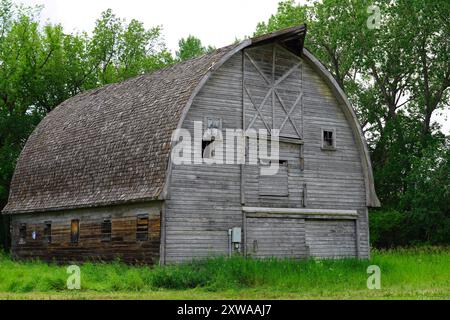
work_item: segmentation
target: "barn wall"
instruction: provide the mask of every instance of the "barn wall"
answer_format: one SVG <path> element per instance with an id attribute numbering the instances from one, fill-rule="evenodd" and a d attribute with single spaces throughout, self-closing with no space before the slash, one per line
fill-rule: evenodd
<path id="1" fill-rule="evenodd" d="M 245 166 L 245 206 L 278 207 L 303 208 L 303 189 L 306 184 L 306 207 L 317 209 L 335 209 L 358 210 L 359 255 L 364 258 L 369 256 L 368 225 L 365 184 L 360 153 L 350 124 L 331 89 L 322 78 L 305 59 L 300 59 L 276 46 L 275 57 L 276 55 L 275 80 L 279 78 L 297 63 L 301 63 L 298 69 L 291 73 L 282 83 L 282 89 L 279 90 L 281 98 L 288 109 L 295 104 L 297 97 L 302 94 L 292 118 L 293 124 L 284 127 L 280 132 L 281 136 L 295 138 L 294 124 L 302 136 L 303 142 L 304 171 L 299 168 L 300 146 L 289 143 L 280 143 L 280 159 L 289 160 L 289 198 L 261 197 L 258 192 L 258 166 Z M 268 89 L 256 68 L 246 60 L 245 74 L 253 101 L 258 105 L 263 101 Z M 272 66 L 273 46 L 269 45 L 261 48 L 253 48 L 246 51 L 266 77 L 270 77 Z M 277 128 L 286 114 L 281 108 L 278 97 L 274 102 L 269 97 L 264 105 L 263 114 L 268 124 Z M 322 149 L 322 129 L 333 129 L 336 135 L 336 150 L 330 151 Z M 319 252 L 328 252 L 327 256 L 348 256 L 348 250 L 343 248 L 341 254 L 324 243 L 315 246 Z M 246 115 L 245 124 L 249 126 L 256 113 L 251 101 L 248 97 L 244 98 Z M 326 223 L 313 230 L 318 233 L 327 234 L 331 239 L 336 233 L 334 228 L 329 229 Z M 257 129 L 266 129 L 265 124 L 258 118 L 250 128 Z M 275 110 L 275 116 L 272 121 L 271 108 L 273 103 Z M 354 234 L 356 244 L 356 228 Z"/>
<path id="2" fill-rule="evenodd" d="M 252 218 L 248 217 L 246 223 L 247 231 L 246 239 L 247 245 L 246 252 L 248 256 L 259 258 L 269 258 L 273 257 L 282 258 L 294 258 L 298 259 L 308 257 L 308 252 L 306 242 L 305 219 L 289 217 L 271 218 Z"/>
<path id="3" fill-rule="evenodd" d="M 20 259 L 37 258 L 47 261 L 56 261 L 61 262 L 95 260 L 110 261 L 119 258 L 128 263 L 141 262 L 151 264 L 159 263 L 160 237 L 160 216 L 161 202 L 87 209 L 82 209 L 49 213 L 18 215 L 12 216 L 11 232 L 13 241 L 12 252 L 13 256 Z M 137 219 L 140 215 L 149 217 L 148 241 L 137 241 L 136 237 Z M 112 225 L 111 241 L 102 243 L 101 226 L 104 219 L 111 219 Z M 76 245 L 71 243 L 71 223 L 72 219 L 80 219 L 80 228 L 79 241 Z M 44 238 L 44 226 L 47 221 L 52 222 L 52 242 L 48 245 Z M 27 228 L 26 241 L 22 245 L 20 241 L 19 228 L 24 222 Z M 38 237 L 33 241 L 32 234 L 35 230 Z"/>
<path id="4" fill-rule="evenodd" d="M 360 154 L 351 127 L 336 99 L 330 89 L 309 64 L 303 63 L 304 80 L 303 85 L 304 90 L 303 107 L 304 152 L 305 162 L 304 178 L 307 185 L 307 193 L 308 207 L 315 208 L 353 209 L 359 211 L 358 226 L 360 249 L 360 257 L 368 257 L 369 253 L 368 228 L 368 222 L 366 202 L 366 194 L 363 171 Z M 334 129 L 336 136 L 336 151 L 322 151 L 321 139 L 322 129 Z"/>
<path id="5" fill-rule="evenodd" d="M 306 61 L 302 61 L 300 69 L 293 73 L 280 84 L 280 94 L 286 106 L 293 105 L 302 91 L 302 98 L 292 117 L 294 124 L 283 127 L 282 136 L 293 139 L 300 132 L 304 141 L 304 171 L 300 166 L 300 145 L 284 142 L 280 143 L 281 157 L 288 161 L 289 197 L 264 197 L 259 194 L 258 166 L 243 165 L 244 206 L 272 207 L 357 210 L 359 215 L 350 236 L 344 235 L 342 251 L 336 247 L 340 240 L 339 229 L 348 232 L 349 228 L 333 222 L 316 224 L 305 219 L 304 230 L 307 246 L 314 251 L 310 254 L 328 257 L 353 256 L 367 257 L 369 253 L 367 211 L 365 200 L 365 187 L 360 155 L 352 130 L 331 90 Z M 169 263 L 227 253 L 227 230 L 234 227 L 244 227 L 241 199 L 241 165 L 173 165 L 167 203 L 165 233 L 165 261 Z M 194 100 L 182 127 L 193 133 L 194 121 L 204 121 L 206 116 L 221 117 L 223 128 L 247 129 L 256 112 L 251 106 L 261 104 L 268 89 L 263 80 L 240 51 L 213 74 Z M 270 46 L 250 49 L 246 51 L 268 76 L 273 68 L 271 64 L 273 51 Z M 275 128 L 283 122 L 285 114 L 279 101 L 268 99 L 262 113 Z M 277 46 L 278 53 L 275 78 L 279 78 L 301 60 Z M 336 133 L 336 151 L 322 151 L 322 129 L 333 129 Z M 253 101 L 243 94 L 243 68 Z M 258 118 L 252 124 L 252 129 L 265 129 L 265 124 Z M 307 186 L 307 203 L 303 203 L 304 184 Z M 354 242 L 354 250 L 348 247 L 349 240 Z M 319 238 L 312 246 L 307 242 L 315 241 L 314 234 Z M 335 239 L 335 246 L 329 243 Z M 272 106 L 276 112 L 270 112 Z"/>
<path id="6" fill-rule="evenodd" d="M 166 262 L 174 262 L 216 255 L 226 254 L 228 249 L 228 229 L 242 226 L 242 213 L 240 199 L 240 165 L 205 165 L 173 165 L 169 193 L 170 199 L 166 200 L 166 238 L 165 242 Z M 222 118 L 222 128 L 242 128 L 242 55 L 239 53 L 234 56 L 217 71 L 211 77 L 195 99 L 189 111 L 183 124 L 183 128 L 189 130 L 193 136 L 194 121 L 203 121 L 208 114 Z"/>

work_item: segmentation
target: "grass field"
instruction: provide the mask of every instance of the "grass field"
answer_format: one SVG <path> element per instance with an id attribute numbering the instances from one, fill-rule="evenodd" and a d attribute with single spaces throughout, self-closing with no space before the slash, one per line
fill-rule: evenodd
<path id="1" fill-rule="evenodd" d="M 277 260 L 260 261 L 236 257 L 231 259 L 217 258 L 180 265 L 164 267 L 128 266 L 119 262 L 111 263 L 88 263 L 81 265 L 81 290 L 68 291 L 66 283 L 69 276 L 66 271 L 66 267 L 34 261 L 30 262 L 14 262 L 5 254 L 0 254 L 0 299 L 450 299 L 450 248 L 416 248 L 385 251 L 373 251 L 371 261 L 350 259 L 342 260 L 309 260 L 305 261 Z M 378 265 L 381 270 L 381 290 L 367 290 L 367 269 L 368 265 Z"/>

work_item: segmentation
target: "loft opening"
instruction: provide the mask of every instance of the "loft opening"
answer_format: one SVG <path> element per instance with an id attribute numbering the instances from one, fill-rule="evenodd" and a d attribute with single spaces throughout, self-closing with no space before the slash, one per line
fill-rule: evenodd
<path id="1" fill-rule="evenodd" d="M 336 130 L 334 129 L 322 129 L 322 149 L 325 150 L 336 150 Z"/>

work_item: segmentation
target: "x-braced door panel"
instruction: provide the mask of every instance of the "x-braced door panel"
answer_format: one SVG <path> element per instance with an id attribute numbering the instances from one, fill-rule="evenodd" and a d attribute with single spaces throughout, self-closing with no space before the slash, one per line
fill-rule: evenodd
<path id="1" fill-rule="evenodd" d="M 274 129 L 279 130 L 281 137 L 285 137 L 297 139 L 302 139 L 303 135 L 302 102 L 303 95 L 302 86 L 302 60 L 277 44 L 263 46 L 246 49 L 244 52 L 243 98 L 244 104 L 244 130 L 253 129 L 257 130 L 262 129 L 266 129 L 269 135 L 274 133 Z"/>

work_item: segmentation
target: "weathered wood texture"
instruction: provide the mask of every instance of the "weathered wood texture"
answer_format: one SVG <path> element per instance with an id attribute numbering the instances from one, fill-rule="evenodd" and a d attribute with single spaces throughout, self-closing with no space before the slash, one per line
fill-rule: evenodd
<path id="1" fill-rule="evenodd" d="M 168 263 L 227 253 L 227 230 L 233 227 L 244 227 L 242 206 L 300 208 L 306 204 L 307 208 L 358 210 L 359 242 L 354 237 L 351 252 L 348 238 L 341 251 L 320 237 L 336 235 L 336 243 L 340 243 L 338 232 L 331 232 L 329 224 L 318 224 L 314 229 L 318 236 L 318 243 L 312 245 L 312 255 L 330 250 L 323 256 L 368 256 L 368 231 L 364 176 L 359 152 L 353 132 L 345 115 L 330 88 L 308 63 L 276 45 L 274 66 L 274 44 L 250 48 L 236 54 L 214 72 L 194 100 L 182 126 L 193 134 L 194 121 L 203 121 L 208 115 L 222 119 L 222 128 L 281 129 L 281 136 L 298 139 L 304 142 L 303 151 L 300 143 L 280 142 L 280 160 L 287 160 L 288 196 L 268 196 L 260 194 L 259 166 L 245 164 L 241 173 L 241 165 L 172 165 L 166 212 L 165 257 Z M 333 128 L 336 133 L 336 151 L 322 151 L 322 129 Z M 271 81 L 278 81 L 277 92 L 269 92 Z M 348 228 L 337 228 L 336 230 L 348 232 Z M 306 203 L 304 195 L 305 186 L 307 188 Z M 252 225 L 246 227 L 250 235 Z M 304 156 L 304 169 L 300 158 Z M 273 255 L 278 256 L 278 252 L 274 250 Z M 306 239 L 308 231 L 304 227 Z M 304 225 L 309 226 L 307 218 Z M 355 249 L 359 243 L 359 252 Z"/>
<path id="2" fill-rule="evenodd" d="M 173 166 L 169 188 L 169 198 L 166 202 L 166 242 L 165 254 L 167 263 L 216 255 L 226 255 L 228 248 L 228 229 L 242 225 L 242 218 L 240 184 L 240 165 L 236 164 L 230 165 L 223 164 L 211 165 L 183 165 Z M 242 56 L 240 52 L 229 60 L 218 70 L 214 73 L 196 97 L 189 111 L 183 124 L 183 128 L 188 129 L 193 137 L 194 121 L 204 121 L 205 116 L 212 116 L 221 118 L 223 128 L 242 128 Z"/>
<path id="3" fill-rule="evenodd" d="M 155 264 L 159 261 L 160 231 L 160 202 L 154 202 L 147 204 L 139 204 L 124 206 L 115 206 L 103 208 L 79 209 L 55 213 L 22 215 L 13 215 L 11 228 L 13 241 L 12 252 L 14 257 L 20 259 L 37 258 L 47 261 L 56 261 L 62 263 L 76 261 L 111 261 L 118 258 L 128 263 L 140 263 Z M 136 237 L 138 215 L 149 217 L 148 230 L 148 239 L 144 241 L 138 241 Z M 101 226 L 105 219 L 110 219 L 112 223 L 111 241 L 106 242 L 102 241 Z M 71 222 L 74 218 L 79 220 L 79 243 L 71 243 Z M 51 243 L 47 243 L 44 236 L 44 229 L 47 222 L 51 222 Z M 21 224 L 26 224 L 26 242 L 21 244 L 19 230 Z M 36 239 L 32 238 L 32 231 L 36 232 Z"/>
<path id="4" fill-rule="evenodd" d="M 277 218 L 247 218 L 247 222 L 246 251 L 248 256 L 259 258 L 267 258 L 271 257 L 282 258 L 291 258 L 298 259 L 308 257 L 305 235 L 305 220 L 296 218 L 279 217 Z"/>
<path id="5" fill-rule="evenodd" d="M 310 256 L 315 257 L 337 258 L 354 257 L 357 255 L 356 230 L 354 221 L 338 220 L 308 220 L 306 223 L 306 240 Z"/>

